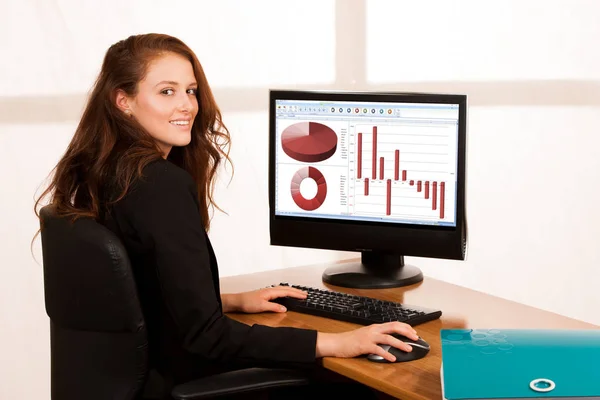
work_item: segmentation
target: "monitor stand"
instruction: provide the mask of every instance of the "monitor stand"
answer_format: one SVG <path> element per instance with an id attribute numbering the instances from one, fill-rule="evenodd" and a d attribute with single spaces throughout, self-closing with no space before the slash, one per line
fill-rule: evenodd
<path id="1" fill-rule="evenodd" d="M 362 251 L 360 262 L 353 262 L 327 268 L 323 273 L 322 278 L 324 282 L 332 285 L 350 288 L 369 289 L 375 289 L 399 287 L 406 286 L 421 282 L 423 279 L 423 275 L 420 269 L 414 266 L 404 264 L 404 256 L 402 255 Z"/>

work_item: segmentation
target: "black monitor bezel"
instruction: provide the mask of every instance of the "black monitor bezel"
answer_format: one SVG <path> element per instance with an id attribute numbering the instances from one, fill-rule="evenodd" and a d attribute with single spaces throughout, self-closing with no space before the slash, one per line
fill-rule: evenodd
<path id="1" fill-rule="evenodd" d="M 375 251 L 417 256 L 454 259 L 464 259 L 466 242 L 465 194 L 466 186 L 466 148 L 467 96 L 460 94 L 387 92 L 284 90 L 271 89 L 269 95 L 269 212 L 271 245 L 276 245 L 346 251 Z M 456 226 L 450 226 L 411 224 L 398 225 L 387 222 L 345 220 L 275 215 L 275 162 L 277 141 L 276 136 L 276 100 L 384 102 L 459 104 L 458 119 L 457 192 L 456 205 Z"/>

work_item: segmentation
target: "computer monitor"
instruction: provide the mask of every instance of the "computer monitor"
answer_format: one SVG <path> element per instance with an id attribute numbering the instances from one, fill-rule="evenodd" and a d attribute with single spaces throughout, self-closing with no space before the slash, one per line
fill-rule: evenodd
<path id="1" fill-rule="evenodd" d="M 420 282 L 424 278 L 419 267 L 404 264 L 404 256 L 464 260 L 467 244 L 465 207 L 466 129 L 467 95 L 412 93 L 334 92 L 282 90 L 270 90 L 269 175 L 270 239 L 273 245 L 361 252 L 361 262 L 344 263 L 324 269 L 323 281 L 336 286 L 359 288 L 380 288 L 404 286 Z"/>

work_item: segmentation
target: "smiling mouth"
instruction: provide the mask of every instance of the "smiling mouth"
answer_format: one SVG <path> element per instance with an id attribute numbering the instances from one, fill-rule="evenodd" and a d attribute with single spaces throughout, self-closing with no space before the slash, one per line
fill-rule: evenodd
<path id="1" fill-rule="evenodd" d="M 190 122 L 189 120 L 178 120 L 174 121 L 169 121 L 169 123 L 174 125 L 181 126 L 189 126 Z"/>

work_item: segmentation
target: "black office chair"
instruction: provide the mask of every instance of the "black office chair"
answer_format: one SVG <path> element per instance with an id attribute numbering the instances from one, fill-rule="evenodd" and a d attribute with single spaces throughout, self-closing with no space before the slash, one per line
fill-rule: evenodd
<path id="1" fill-rule="evenodd" d="M 131 400 L 145 399 L 144 390 L 148 380 L 148 345 L 146 328 L 129 259 L 122 243 L 109 229 L 91 219 L 80 219 L 72 224 L 66 219 L 56 217 L 51 206 L 40 209 L 46 313 L 50 317 L 51 361 L 51 395 L 53 400 Z M 174 387 L 170 393 L 174 399 L 185 400 L 200 399 L 239 394 L 248 394 L 275 388 L 306 385 L 310 382 L 304 371 L 282 369 L 250 368 L 215 375 Z"/>

